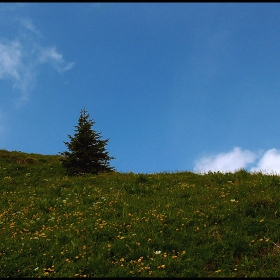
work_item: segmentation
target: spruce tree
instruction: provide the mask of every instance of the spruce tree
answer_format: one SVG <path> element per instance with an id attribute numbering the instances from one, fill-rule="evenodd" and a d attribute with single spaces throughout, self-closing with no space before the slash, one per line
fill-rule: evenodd
<path id="1" fill-rule="evenodd" d="M 68 149 L 68 151 L 60 152 L 62 156 L 61 161 L 62 165 L 66 168 L 68 175 L 77 175 L 87 173 L 97 174 L 101 172 L 108 171 L 112 171 L 115 169 L 109 165 L 110 159 L 114 159 L 114 157 L 110 157 L 108 152 L 105 147 L 108 143 L 109 139 L 101 140 L 101 133 L 97 133 L 92 127 L 95 123 L 90 117 L 86 110 L 82 109 L 78 120 L 78 124 L 75 128 L 75 132 L 74 136 L 68 135 L 70 142 L 64 142 Z"/>

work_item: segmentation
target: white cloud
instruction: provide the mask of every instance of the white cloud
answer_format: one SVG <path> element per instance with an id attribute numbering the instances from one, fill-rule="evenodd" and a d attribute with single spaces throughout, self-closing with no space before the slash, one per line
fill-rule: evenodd
<path id="1" fill-rule="evenodd" d="M 206 172 L 210 171 L 217 172 L 215 171 L 226 172 L 233 172 L 239 169 L 244 168 L 249 164 L 253 163 L 257 157 L 256 154 L 248 150 L 243 150 L 236 146 L 233 150 L 227 153 L 222 153 L 212 156 L 204 157 L 198 160 L 195 164 L 194 171 L 197 172 Z"/>
<path id="2" fill-rule="evenodd" d="M 17 103 L 22 101 L 27 100 L 29 92 L 33 89 L 34 85 L 35 72 L 33 68 L 32 64 L 29 60 L 25 54 L 25 51 L 20 41 L 15 40 L 13 41 L 8 41 L 0 42 L 0 80 L 9 81 L 12 83 L 14 89 L 19 90 L 21 94 L 17 101 Z"/>
<path id="3" fill-rule="evenodd" d="M 280 174 L 280 150 L 273 148 L 266 151 L 259 151 L 258 153 L 247 150 L 243 150 L 239 147 L 235 147 L 232 151 L 225 153 L 220 153 L 216 155 L 202 157 L 195 162 L 194 172 L 198 172 L 203 173 L 210 171 L 215 172 L 219 171 L 222 172 L 234 172 L 242 168 L 246 169 L 251 172 L 261 172 L 264 174 Z M 253 165 L 253 167 L 248 167 Z"/>
<path id="4" fill-rule="evenodd" d="M 274 148 L 267 150 L 263 155 L 259 161 L 256 167 L 252 167 L 251 170 L 252 172 L 256 172 L 260 171 L 263 173 L 280 173 L 280 151 Z"/>
<path id="5" fill-rule="evenodd" d="M 20 19 L 20 22 L 23 27 L 39 36 L 41 36 L 41 35 L 40 31 L 36 28 L 30 19 L 26 18 L 22 19 Z"/>
<path id="6" fill-rule="evenodd" d="M 0 37 L 0 80 L 11 81 L 14 89 L 20 90 L 20 97 L 17 99 L 18 103 L 28 99 L 30 92 L 35 86 L 36 78 L 38 67 L 42 66 L 46 64 L 51 65 L 54 69 L 60 73 L 69 70 L 73 67 L 74 63 L 66 63 L 62 54 L 58 52 L 54 46 L 52 47 L 42 45 L 38 38 L 40 33 L 30 20 L 21 20 L 20 23 L 25 31 L 22 31 L 20 35 L 13 40 L 7 40 Z"/>
<path id="7" fill-rule="evenodd" d="M 12 79 L 19 79 L 20 77 L 19 73 L 18 73 L 21 62 L 21 51 L 19 42 L 13 41 L 15 42 L 9 42 L 5 44 L 0 44 L 0 79 L 7 79 L 5 78 Z"/>
<path id="8" fill-rule="evenodd" d="M 63 58 L 62 54 L 60 54 L 57 52 L 55 47 L 52 47 L 48 48 L 41 48 L 38 60 L 41 63 L 48 63 L 52 65 L 54 67 L 60 72 L 64 71 L 69 70 L 73 67 L 74 63 L 66 63 Z"/>

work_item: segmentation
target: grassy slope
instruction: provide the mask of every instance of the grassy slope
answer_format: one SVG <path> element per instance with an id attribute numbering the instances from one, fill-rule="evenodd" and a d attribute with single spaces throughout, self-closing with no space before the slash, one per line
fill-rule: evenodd
<path id="1" fill-rule="evenodd" d="M 58 156 L 50 156 L 0 150 L 0 190 L 1 194 L 0 207 L 0 277 L 130 277 L 224 277 L 267 277 L 280 276 L 278 245 L 279 234 L 280 178 L 274 175 L 250 174 L 243 170 L 233 173 L 210 173 L 203 175 L 189 172 L 146 174 L 120 173 L 116 172 L 98 175 L 85 175 L 77 177 L 66 177 Z"/>

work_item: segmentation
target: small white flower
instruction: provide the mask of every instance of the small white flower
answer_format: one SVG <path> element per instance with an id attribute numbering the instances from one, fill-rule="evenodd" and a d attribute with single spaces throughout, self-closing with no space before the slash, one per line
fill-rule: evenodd
<path id="1" fill-rule="evenodd" d="M 39 267 L 37 267 L 33 270 L 36 271 L 40 270 L 39 269 Z"/>
<path id="2" fill-rule="evenodd" d="M 153 253 L 157 254 L 161 254 L 162 251 L 156 251 Z"/>

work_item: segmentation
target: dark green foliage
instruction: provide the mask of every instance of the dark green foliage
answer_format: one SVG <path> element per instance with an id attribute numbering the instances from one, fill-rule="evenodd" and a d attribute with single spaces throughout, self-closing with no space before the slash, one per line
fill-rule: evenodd
<path id="1" fill-rule="evenodd" d="M 113 171 L 113 169 L 109 163 L 111 159 L 114 159 L 114 157 L 110 157 L 108 152 L 105 147 L 108 143 L 109 139 L 101 140 L 101 134 L 91 129 L 91 128 L 95 123 L 93 120 L 89 119 L 89 115 L 85 109 L 82 109 L 80 115 L 77 126 L 75 126 L 75 132 L 74 136 L 68 135 L 70 142 L 64 142 L 67 147 L 69 151 L 61 152 L 62 157 L 61 160 L 62 165 L 66 168 L 68 175 L 76 175 L 86 173 L 98 174 L 98 173 L 106 171 Z"/>

